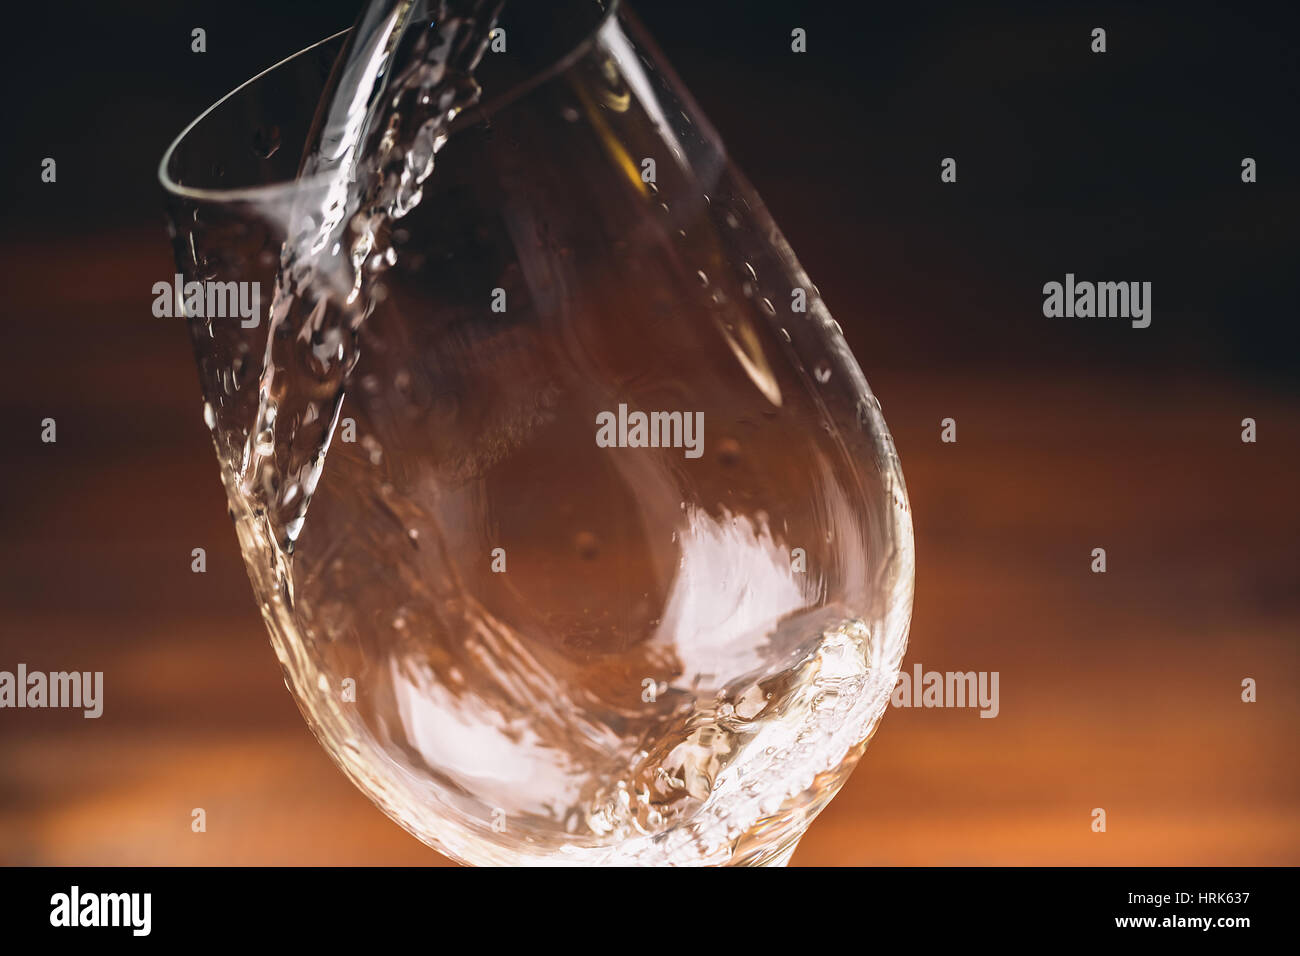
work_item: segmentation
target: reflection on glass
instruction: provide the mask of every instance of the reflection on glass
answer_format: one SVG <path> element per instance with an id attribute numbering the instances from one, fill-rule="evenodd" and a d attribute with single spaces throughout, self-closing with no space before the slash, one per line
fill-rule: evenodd
<path id="1" fill-rule="evenodd" d="M 329 68 L 341 50 L 354 63 L 387 23 L 380 3 L 352 31 L 305 51 L 242 87 L 188 128 L 164 159 L 178 261 L 187 282 L 255 282 L 275 304 L 257 326 L 190 313 L 203 396 L 244 557 L 290 688 L 317 737 L 348 776 L 398 823 L 435 848 L 468 863 L 769 864 L 786 860 L 804 829 L 847 779 L 888 703 L 905 645 L 913 582 L 911 523 L 899 464 L 877 402 L 814 286 L 706 121 L 628 11 L 578 2 L 460 25 L 475 48 L 450 49 L 451 21 L 419 22 L 390 50 L 386 75 L 460 54 L 455 70 L 405 72 L 400 103 L 387 85 L 353 131 L 358 150 L 323 162 L 340 128 L 330 109 L 359 79 Z M 420 114 L 419 98 L 461 83 L 453 109 Z M 487 27 L 505 31 L 507 52 L 493 53 Z"/>

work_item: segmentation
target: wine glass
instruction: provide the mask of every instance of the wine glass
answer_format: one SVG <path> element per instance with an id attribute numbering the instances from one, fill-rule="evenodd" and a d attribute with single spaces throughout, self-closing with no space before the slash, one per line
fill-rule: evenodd
<path id="1" fill-rule="evenodd" d="M 347 776 L 399 825 L 442 853 L 469 864 L 782 865 L 809 824 L 846 781 L 888 705 L 906 643 L 913 589 L 912 525 L 899 463 L 879 406 L 819 293 L 701 113 L 626 5 L 577 2 L 503 13 L 504 53 L 486 52 L 475 75 L 483 96 L 458 114 L 412 209 L 382 227 L 383 249 L 372 257 L 363 320 L 341 329 L 305 315 L 288 323 L 284 292 L 257 322 L 187 308 L 204 402 L 243 555 L 287 683 L 312 731 Z M 161 169 L 183 283 L 256 285 L 269 305 L 297 216 L 329 205 L 330 178 L 298 171 L 346 32 L 300 52 L 240 87 L 189 126 L 166 153 Z M 317 288 L 311 294 L 334 304 L 349 290 Z"/>

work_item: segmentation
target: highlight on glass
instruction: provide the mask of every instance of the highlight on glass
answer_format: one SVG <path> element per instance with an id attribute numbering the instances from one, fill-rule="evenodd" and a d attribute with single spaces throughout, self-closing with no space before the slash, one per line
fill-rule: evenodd
<path id="1" fill-rule="evenodd" d="M 241 86 L 186 128 L 161 161 L 178 269 L 177 305 L 188 318 L 207 420 L 246 566 L 289 687 L 316 738 L 357 787 L 411 834 L 469 864 L 780 865 L 857 764 L 887 707 L 906 644 L 913 589 L 912 527 L 900 465 L 878 403 L 818 291 L 710 126 L 625 3 L 371 0 L 352 29 L 304 50 Z"/>

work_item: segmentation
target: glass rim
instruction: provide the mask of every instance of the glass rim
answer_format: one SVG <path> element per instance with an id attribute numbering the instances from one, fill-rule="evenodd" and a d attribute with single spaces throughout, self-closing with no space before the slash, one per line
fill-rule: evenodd
<path id="1" fill-rule="evenodd" d="M 284 58 L 244 81 L 214 102 L 188 123 L 166 148 L 159 163 L 157 174 L 161 186 L 170 196 L 199 202 L 218 203 L 256 202 L 279 195 L 290 188 L 306 188 L 325 183 L 332 177 L 328 174 L 318 174 L 308 177 L 295 177 L 257 185 L 222 189 L 184 186 L 172 179 L 168 172 L 169 162 L 188 135 L 225 103 L 283 66 L 349 34 L 352 28 L 348 27 L 311 44 Z M 606 0 L 604 9 L 599 19 L 580 40 L 554 61 L 486 102 L 466 109 L 465 113 L 483 116 L 499 110 L 547 80 L 562 72 L 587 53 L 599 34 L 607 27 L 621 7 L 621 0 Z"/>

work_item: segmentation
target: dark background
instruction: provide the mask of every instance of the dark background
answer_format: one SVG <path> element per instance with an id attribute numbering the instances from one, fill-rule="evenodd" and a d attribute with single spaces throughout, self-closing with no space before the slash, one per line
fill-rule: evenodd
<path id="1" fill-rule="evenodd" d="M 1297 393 L 1297 9 L 1294 4 L 903 4 L 649 0 L 633 5 L 767 204 L 844 330 L 892 425 L 915 511 L 919 576 L 909 668 L 1000 670 L 1003 714 L 993 721 L 956 711 L 892 711 L 852 781 L 801 844 L 795 863 L 1300 863 L 1300 777 L 1296 770 L 1300 512 L 1295 497 L 1300 398 Z M 155 168 L 167 144 L 198 112 L 251 75 L 353 21 L 356 2 L 46 4 L 7 10 L 0 258 L 5 343 L 0 398 L 4 507 L 0 511 L 0 667 L 105 669 L 109 712 L 98 722 L 55 712 L 0 712 L 0 862 L 417 862 L 437 859 L 356 794 L 309 737 L 279 679 L 228 524 L 184 328 L 151 317 L 152 284 L 173 274 Z M 1041 286 L 1069 272 L 1082 279 L 1152 281 L 1152 327 L 1111 319 L 1044 319 Z M 190 834 L 189 809 L 208 808 L 209 833 Z M 190 574 L 189 550 L 207 548 L 209 574 Z M 958 444 L 939 443 L 939 420 L 958 420 Z M 1089 573 L 1090 550 L 1107 548 L 1109 573 Z M 40 419 L 57 418 L 59 443 L 40 443 Z M 1259 680 L 1259 703 L 1240 703 L 1244 676 Z M 940 183 L 939 161 L 957 158 L 958 183 Z M 1106 835 L 1088 830 L 1095 806 L 1111 814 Z M 1258 444 L 1239 441 L 1244 416 L 1258 419 Z M 808 30 L 808 53 L 789 52 L 794 26 Z M 208 52 L 190 53 L 190 29 L 206 28 Z M 1107 29 L 1108 53 L 1089 52 L 1094 26 Z M 39 181 L 44 156 L 58 160 L 57 184 Z M 1258 161 L 1258 183 L 1240 182 L 1242 157 Z"/>
<path id="2" fill-rule="evenodd" d="M 839 312 L 873 319 L 872 340 L 894 365 L 969 364 L 976 355 L 1027 363 L 1171 365 L 1202 361 L 1246 373 L 1294 371 L 1297 346 L 1294 231 L 1300 204 L 1295 156 L 1300 63 L 1294 48 L 1300 16 L 1293 4 L 868 4 L 726 0 L 651 0 L 635 7 L 753 182 Z M 198 112 L 248 77 L 352 21 L 357 2 L 261 2 L 26 5 L 3 69 L 9 74 L 4 182 L 11 184 L 5 224 L 11 234 L 102 234 L 160 219 L 154 166 L 169 142 Z M 1157 283 L 1159 320 L 1141 336 L 1113 322 L 1042 322 L 1041 285 L 1068 272 L 1111 279 L 1139 278 Z M 30 175 L 46 154 L 59 161 L 57 198 Z M 958 159 L 959 188 L 939 189 L 938 162 L 947 155 Z M 791 55 L 788 34 L 796 24 L 810 33 L 809 53 Z M 1243 155 L 1259 161 L 1259 183 L 1244 189 L 1239 174 Z M 1108 53 L 1089 52 L 1092 27 L 1107 28 Z M 207 29 L 208 53 L 190 53 L 190 30 Z"/>

